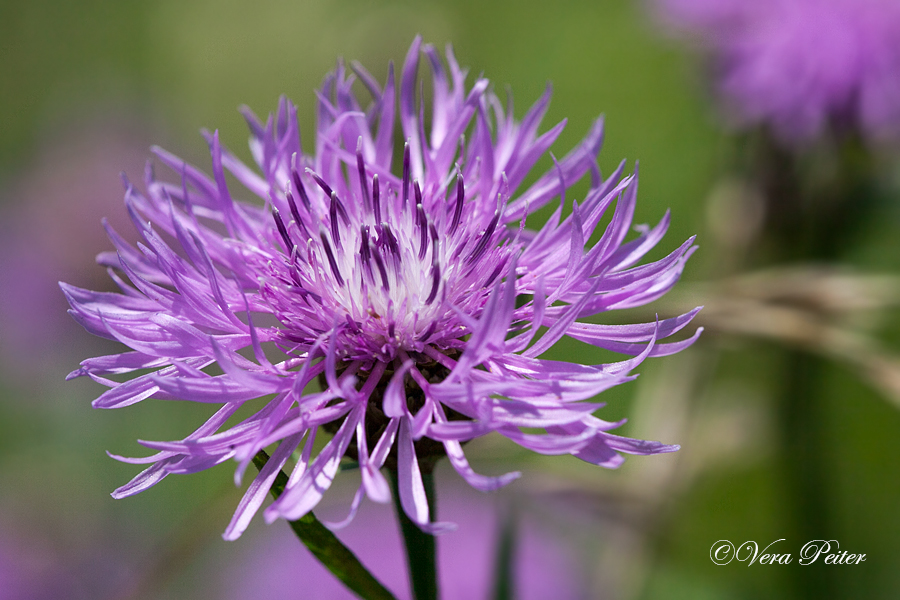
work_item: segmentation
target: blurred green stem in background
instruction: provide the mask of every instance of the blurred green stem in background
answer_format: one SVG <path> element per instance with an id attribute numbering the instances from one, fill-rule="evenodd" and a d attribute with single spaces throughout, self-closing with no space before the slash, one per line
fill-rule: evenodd
<path id="1" fill-rule="evenodd" d="M 852 133 L 837 135 L 812 152 L 801 152 L 784 148 L 765 133 L 750 142 L 750 175 L 761 182 L 767 203 L 767 241 L 775 262 L 835 263 L 841 260 L 859 241 L 865 225 L 878 210 L 881 201 L 871 155 L 860 138 Z M 835 539 L 836 535 L 828 486 L 829 446 L 824 421 L 824 382 L 829 366 L 825 359 L 803 350 L 787 349 L 783 382 L 776 396 L 779 427 L 779 456 L 787 499 L 787 517 L 799 542 Z M 797 598 L 823 600 L 840 597 L 834 570 L 822 564 L 814 564 L 791 571 Z"/>
<path id="2" fill-rule="evenodd" d="M 351 590 L 366 600 L 396 600 L 394 596 L 367 570 L 347 547 L 310 512 L 299 519 L 290 522 L 290 526 L 298 537 L 317 559 Z M 284 472 L 280 470 L 271 489 L 272 495 L 277 499 L 283 492 L 288 480 Z M 261 450 L 256 455 L 253 460 L 255 466 L 261 471 L 269 459 L 268 453 Z"/>
<path id="3" fill-rule="evenodd" d="M 788 497 L 787 515 L 793 526 L 790 534 L 801 544 L 814 540 L 827 540 L 836 538 L 832 520 L 827 481 L 827 442 L 823 421 L 825 409 L 821 406 L 824 387 L 822 383 L 828 369 L 826 361 L 819 357 L 800 350 L 788 350 L 785 360 L 787 370 L 777 407 L 778 413 L 781 464 L 783 471 L 785 489 Z M 820 561 L 813 564 L 793 569 L 796 597 L 811 600 L 825 600 L 839 596 L 835 585 L 834 570 Z"/>

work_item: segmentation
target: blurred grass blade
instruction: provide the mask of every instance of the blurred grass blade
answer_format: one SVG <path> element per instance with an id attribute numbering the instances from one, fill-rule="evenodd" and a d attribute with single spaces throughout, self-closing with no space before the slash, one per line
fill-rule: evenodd
<path id="1" fill-rule="evenodd" d="M 298 537 L 320 562 L 351 590 L 365 600 L 396 600 L 394 596 L 365 568 L 354 554 L 328 529 L 310 512 L 299 519 L 288 522 Z M 271 489 L 272 495 L 277 499 L 283 492 L 288 480 L 287 476 L 280 470 Z M 253 459 L 255 466 L 261 470 L 270 457 L 261 450 Z"/>

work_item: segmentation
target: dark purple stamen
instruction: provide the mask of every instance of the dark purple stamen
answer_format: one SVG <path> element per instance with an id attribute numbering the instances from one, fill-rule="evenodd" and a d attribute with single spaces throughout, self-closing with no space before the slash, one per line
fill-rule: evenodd
<path id="1" fill-rule="evenodd" d="M 327 240 L 327 237 L 324 231 L 320 231 L 320 236 L 330 267 L 340 287 L 344 285 L 344 281 L 340 273 L 332 250 Z"/>
<path id="2" fill-rule="evenodd" d="M 380 187 L 378 175 L 377 174 L 373 176 L 373 207 L 375 222 L 380 224 L 381 220 L 380 191 Z"/>
<path id="3" fill-rule="evenodd" d="M 318 174 L 311 170 L 312 169 L 307 168 L 306 171 L 314 180 L 325 193 L 329 197 L 333 194 L 333 190 L 330 187 Z"/>
<path id="4" fill-rule="evenodd" d="M 297 287 L 306 291 L 304 287 L 304 283 L 300 277 L 299 272 L 295 265 L 292 264 L 290 270 L 291 279 Z"/>
<path id="5" fill-rule="evenodd" d="M 336 204 L 337 213 L 346 226 L 350 226 L 350 220 L 349 216 L 344 207 L 340 199 L 335 192 L 331 192 L 331 196 L 332 204 Z"/>
<path id="6" fill-rule="evenodd" d="M 436 329 L 437 321 L 432 321 L 429 326 L 423 334 L 419 336 L 419 341 L 425 342 L 429 339 Z"/>
<path id="7" fill-rule="evenodd" d="M 371 251 L 371 255 L 375 262 L 380 274 L 382 280 L 382 284 L 385 291 L 389 291 L 389 286 L 387 274 L 385 266 L 378 249 L 373 245 L 370 246 Z"/>
<path id="8" fill-rule="evenodd" d="M 404 146 L 403 167 L 402 190 L 402 206 L 406 207 L 409 195 L 410 175 L 410 151 L 409 142 L 407 141 Z"/>
<path id="9" fill-rule="evenodd" d="M 462 238 L 456 245 L 452 254 L 452 260 L 455 261 L 460 257 L 467 244 L 466 238 Z"/>
<path id="10" fill-rule="evenodd" d="M 296 189 L 305 208 L 309 212 L 311 208 L 310 201 L 304 186 L 301 180 L 299 173 L 296 169 L 292 169 L 291 172 L 292 180 Z"/>
<path id="11" fill-rule="evenodd" d="M 285 193 L 289 206 L 291 214 L 296 224 L 306 239 L 310 239 L 312 237 L 309 233 L 300 215 L 296 204 L 292 194 L 288 190 Z"/>
<path id="12" fill-rule="evenodd" d="M 332 192 L 331 196 L 330 213 L 330 221 L 332 237 L 333 238 L 338 249 L 342 249 L 337 215 L 337 210 L 339 205 L 339 201 L 335 192 Z"/>
<path id="13" fill-rule="evenodd" d="M 395 325 L 393 322 L 389 324 L 388 331 L 388 336 L 392 339 L 395 335 Z"/>
<path id="14" fill-rule="evenodd" d="M 273 208 L 273 216 L 278 230 L 285 244 L 286 252 L 291 252 L 294 246 L 294 244 L 290 237 L 285 225 L 277 208 Z"/>
<path id="15" fill-rule="evenodd" d="M 416 205 L 422 205 L 422 194 L 418 179 L 413 182 L 414 192 L 414 196 Z"/>
<path id="16" fill-rule="evenodd" d="M 295 265 L 292 264 L 290 269 L 291 279 L 295 285 L 292 291 L 299 293 L 305 302 L 311 306 L 308 298 L 313 298 L 313 301 L 321 303 L 321 297 L 315 293 L 311 292 L 304 287 L 304 283 L 300 277 L 299 272 Z"/>
<path id="17" fill-rule="evenodd" d="M 300 344 L 310 344 L 315 337 L 307 335 L 302 335 L 286 331 L 281 334 L 286 340 Z"/>
<path id="18" fill-rule="evenodd" d="M 429 229 L 432 238 L 433 248 L 433 261 L 437 260 L 438 242 L 439 240 L 437 230 L 433 223 L 428 223 Z"/>
<path id="19" fill-rule="evenodd" d="M 361 238 L 360 253 L 364 261 L 366 262 L 370 261 L 369 239 L 369 225 L 364 225 L 360 227 L 361 234 Z"/>
<path id="20" fill-rule="evenodd" d="M 506 265 L 506 261 L 504 260 L 497 265 L 494 270 L 485 282 L 483 287 L 488 287 L 493 284 L 493 283 L 500 274 Z"/>
<path id="21" fill-rule="evenodd" d="M 428 234 L 427 219 L 425 215 L 424 209 L 421 203 L 416 204 L 417 222 L 420 233 L 420 243 L 418 253 L 418 259 L 422 260 L 425 256 L 427 248 Z"/>
<path id="22" fill-rule="evenodd" d="M 437 231 L 433 223 L 429 223 L 429 228 L 432 238 L 432 278 L 433 276 L 432 288 L 425 304 L 429 304 L 435 299 L 439 285 L 440 275 L 440 267 L 438 261 L 438 255 L 439 241 Z"/>
<path id="23" fill-rule="evenodd" d="M 313 292 L 307 290 L 307 295 L 303 298 L 309 297 L 313 299 L 316 303 L 321 304 L 322 304 L 322 297 L 314 292 Z"/>
<path id="24" fill-rule="evenodd" d="M 380 226 L 380 232 L 383 234 L 384 242 L 387 246 L 389 250 L 394 256 L 399 263 L 401 258 L 400 253 L 400 248 L 397 240 L 393 234 L 388 224 L 382 223 Z"/>
<path id="25" fill-rule="evenodd" d="M 479 258 L 486 248 L 495 229 L 498 223 L 500 215 L 500 211 L 497 211 L 489 224 L 487 228 L 470 255 L 466 261 L 470 263 Z"/>
<path id="26" fill-rule="evenodd" d="M 358 142 L 356 154 L 360 188 L 363 196 L 364 205 L 368 208 L 370 205 L 370 201 L 367 182 L 366 183 L 365 166 L 362 153 L 362 138 L 360 137 Z"/>
<path id="27" fill-rule="evenodd" d="M 371 256 L 369 230 L 368 226 L 365 225 L 361 227 L 361 242 L 359 251 L 360 257 L 360 261 L 370 281 L 374 284 L 374 276 L 371 265 Z"/>
<path id="28" fill-rule="evenodd" d="M 455 208 L 453 217 L 449 231 L 450 236 L 454 234 L 459 224 L 462 212 L 464 201 L 464 183 L 462 174 L 460 173 L 457 177 L 457 195 Z"/>
<path id="29" fill-rule="evenodd" d="M 439 286 L 440 278 L 440 266 L 435 262 L 432 267 L 432 285 L 430 293 L 425 302 L 426 306 L 427 305 L 431 304 L 434 300 L 437 294 Z"/>
<path id="30" fill-rule="evenodd" d="M 353 320 L 349 314 L 345 314 L 346 321 L 350 329 L 354 333 L 358 333 L 361 329 L 360 324 Z"/>

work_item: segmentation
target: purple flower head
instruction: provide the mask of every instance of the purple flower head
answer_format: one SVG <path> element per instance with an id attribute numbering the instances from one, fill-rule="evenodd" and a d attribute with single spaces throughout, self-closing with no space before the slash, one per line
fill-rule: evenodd
<path id="1" fill-rule="evenodd" d="M 718 90 L 736 110 L 741 124 L 767 123 L 784 141 L 803 142 L 819 136 L 829 123 L 840 128 L 854 127 L 871 139 L 900 137 L 900 4 L 895 0 L 656 0 L 664 17 L 678 27 L 696 32 L 714 54 Z"/>
<path id="2" fill-rule="evenodd" d="M 461 445 L 493 431 L 541 454 L 569 454 L 608 468 L 623 462 L 619 452 L 645 454 L 674 451 L 677 446 L 624 438 L 608 432 L 620 425 L 592 416 L 600 404 L 583 401 L 634 377 L 630 372 L 647 357 L 675 353 L 694 341 L 656 343 L 683 328 L 696 313 L 639 325 L 601 325 L 578 320 L 604 311 L 642 305 L 664 294 L 676 282 L 693 248 L 693 238 L 656 263 L 634 266 L 665 234 L 669 217 L 627 242 L 637 191 L 637 176 L 623 176 L 624 164 L 604 180 L 595 162 L 603 131 L 598 119 L 582 143 L 524 191 L 518 190 L 532 167 L 560 134 L 564 123 L 537 134 L 549 101 L 549 91 L 517 122 L 480 77 L 471 88 L 449 49 L 446 67 L 437 51 L 416 38 L 406 58 L 397 88 L 392 67 L 384 87 L 357 64 L 350 76 L 340 63 L 320 92 L 314 155 L 302 152 L 294 107 L 285 98 L 264 125 L 247 110 L 252 152 L 261 175 L 221 147 L 217 133 L 209 135 L 213 177 L 156 148 L 156 158 L 175 172 L 177 183 L 160 182 L 148 167 L 143 194 L 128 183 L 124 202 L 143 240 L 135 248 L 107 226 L 117 252 L 100 255 L 122 293 L 97 293 L 62 284 L 74 317 L 91 333 L 123 342 L 131 351 L 87 360 L 70 377 L 86 375 L 112 388 L 93 401 L 97 408 L 117 408 L 152 398 L 210 403 L 219 409 L 183 441 L 141 443 L 158 452 L 146 458 L 114 458 L 151 466 L 112 495 L 118 498 L 141 492 L 173 473 L 192 473 L 235 458 L 239 481 L 257 451 L 277 444 L 269 461 L 250 486 L 224 536 L 238 538 L 262 503 L 279 469 L 289 469 L 287 490 L 263 512 L 267 521 L 299 518 L 317 505 L 347 456 L 358 462 L 361 481 L 349 517 L 365 495 L 377 502 L 388 502 L 391 490 L 380 468 L 396 469 L 401 505 L 412 520 L 433 533 L 448 526 L 430 522 L 421 473 L 443 455 L 471 486 L 491 491 L 519 477 L 519 472 L 491 478 L 472 471 Z M 618 363 L 591 365 L 545 360 L 539 357 L 564 335 L 633 357 Z M 429 128 L 416 93 L 420 50 L 432 68 L 433 102 Z M 525 216 L 558 198 L 559 208 L 539 232 L 524 229 Z M 589 174 L 591 190 L 563 219 L 567 188 Z M 260 202 L 240 202 L 226 181 L 228 171 Z M 396 117 L 406 141 L 396 172 L 392 169 Z M 351 89 L 358 78 L 373 101 L 363 109 Z M 594 245 L 585 246 L 606 213 L 611 220 Z M 248 402 L 259 410 L 236 423 L 231 417 Z M 120 383 L 106 376 L 136 372 L 137 376 Z M 333 435 L 315 455 L 324 431 Z"/>

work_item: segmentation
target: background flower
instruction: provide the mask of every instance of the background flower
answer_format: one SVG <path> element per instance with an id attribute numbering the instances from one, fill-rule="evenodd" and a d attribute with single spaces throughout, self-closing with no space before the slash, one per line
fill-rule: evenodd
<path id="1" fill-rule="evenodd" d="M 857 128 L 872 140 L 900 135 L 900 5 L 892 0 L 762 0 L 754 3 L 737 0 L 657 0 L 663 17 L 678 27 L 696 34 L 713 54 L 713 69 L 717 89 L 735 110 L 741 124 L 767 123 L 784 139 L 802 141 L 821 135 L 828 126 Z"/>

